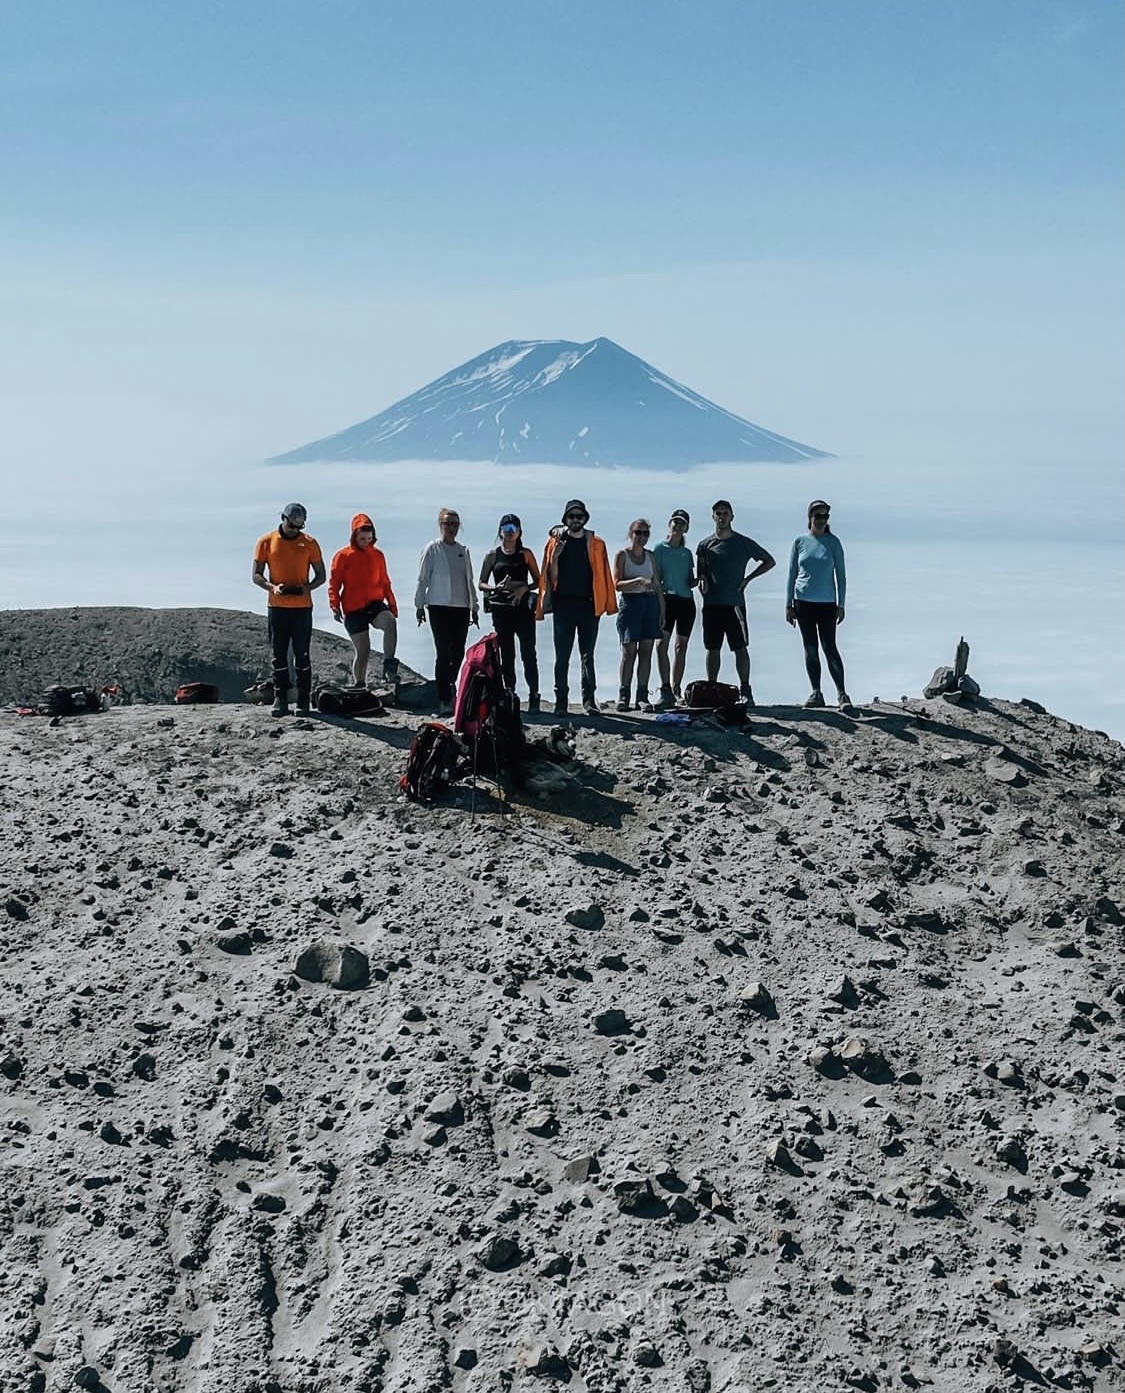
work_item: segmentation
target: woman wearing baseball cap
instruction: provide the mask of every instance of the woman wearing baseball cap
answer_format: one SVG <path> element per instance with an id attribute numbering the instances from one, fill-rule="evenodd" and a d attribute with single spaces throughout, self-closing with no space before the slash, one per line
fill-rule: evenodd
<path id="1" fill-rule="evenodd" d="M 664 603 L 662 634 L 657 646 L 657 660 L 661 681 L 660 707 L 672 707 L 681 698 L 688 643 L 696 621 L 696 603 L 692 592 L 697 584 L 692 550 L 686 546 L 686 535 L 691 521 L 685 509 L 676 509 L 671 513 L 666 540 L 659 542 L 653 550 Z M 668 647 L 675 632 L 674 656 L 670 664 Z"/>
<path id="2" fill-rule="evenodd" d="M 497 545 L 484 557 L 478 586 L 484 597 L 484 608 L 491 613 L 494 630 L 498 636 L 502 674 L 505 685 L 511 690 L 515 690 L 515 645 L 518 637 L 522 665 L 528 688 L 527 712 L 539 713 L 541 704 L 536 644 L 535 611 L 540 575 L 539 567 L 532 552 L 523 546 L 521 520 L 515 513 L 505 513 L 498 524 Z"/>

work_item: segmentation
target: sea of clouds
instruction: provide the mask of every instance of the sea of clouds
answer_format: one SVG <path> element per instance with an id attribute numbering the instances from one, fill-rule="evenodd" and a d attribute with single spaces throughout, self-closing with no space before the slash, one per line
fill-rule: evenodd
<path id="1" fill-rule="evenodd" d="M 567 498 L 582 497 L 612 554 L 635 516 L 648 517 L 658 540 L 673 507 L 690 511 L 692 546 L 711 531 L 710 506 L 718 496 L 732 499 L 736 525 L 773 553 L 779 565 L 749 588 L 754 689 L 759 705 L 802 702 L 808 691 L 798 636 L 782 619 L 789 546 L 805 526 L 806 504 L 818 495 L 831 501 L 833 529 L 845 546 L 848 570 L 847 618 L 839 633 L 850 693 L 857 702 L 917 695 L 935 667 L 950 661 L 962 634 L 971 644 L 970 670 L 986 693 L 1011 700 L 1027 697 L 1076 722 L 1125 739 L 1125 647 L 1120 624 L 1125 584 L 1125 552 L 1121 544 L 1122 482 L 1119 466 L 1042 466 L 829 459 L 796 466 L 712 465 L 681 473 L 419 462 L 385 465 L 116 467 L 113 471 L 73 468 L 26 478 L 9 523 L 8 562 L 0 595 L 2 609 L 87 605 L 188 606 L 264 610 L 265 595 L 250 584 L 253 542 L 274 525 L 285 502 L 302 501 L 327 559 L 348 540 L 349 519 L 356 510 L 373 515 L 401 608 L 400 655 L 412 668 L 433 672 L 429 631 L 416 629 L 412 612 L 418 553 L 436 532 L 437 509 L 453 506 L 463 517 L 462 537 L 478 569 L 504 511 L 522 516 L 525 540 L 538 555 Z M 599 695 L 616 695 L 617 635 L 611 619 L 603 620 L 598 646 Z M 538 629 L 544 692 L 550 693 L 550 623 Z M 339 633 L 322 590 L 316 597 L 316 625 Z M 689 651 L 689 678 L 703 673 L 698 626 Z"/>

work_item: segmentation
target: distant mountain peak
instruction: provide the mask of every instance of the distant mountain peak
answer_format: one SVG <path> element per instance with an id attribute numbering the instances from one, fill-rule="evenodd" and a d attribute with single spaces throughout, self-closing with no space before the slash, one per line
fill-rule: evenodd
<path id="1" fill-rule="evenodd" d="M 825 456 L 826 452 L 771 432 L 731 413 L 663 373 L 607 337 L 581 343 L 563 340 L 507 340 L 462 364 L 369 419 L 268 461 L 272 464 L 347 461 L 452 460 L 680 469 L 707 462 L 796 462 Z"/>

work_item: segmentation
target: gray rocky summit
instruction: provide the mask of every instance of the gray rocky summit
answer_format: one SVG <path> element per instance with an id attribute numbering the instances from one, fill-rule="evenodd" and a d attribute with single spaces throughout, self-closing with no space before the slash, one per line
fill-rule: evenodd
<path id="1" fill-rule="evenodd" d="M 403 801 L 396 784 L 416 717 L 400 710 L 359 722 L 272 721 L 262 708 L 129 706 L 61 720 L 0 714 L 0 775 L 11 810 L 0 826 L 0 1156 L 0 1388 L 220 1393 L 439 1393 L 566 1386 L 575 1393 L 870 1389 L 997 1390 L 1022 1384 L 1103 1392 L 1122 1386 L 1125 1204 L 1125 895 L 1121 886 L 1125 777 L 1120 745 L 1032 707 L 993 699 L 957 706 L 935 698 L 841 713 L 759 708 L 747 731 L 603 718 L 579 729 L 577 760 L 559 792 L 500 800 L 485 787 L 426 809 Z M 994 778 L 995 761 L 1019 764 L 1019 785 Z"/>

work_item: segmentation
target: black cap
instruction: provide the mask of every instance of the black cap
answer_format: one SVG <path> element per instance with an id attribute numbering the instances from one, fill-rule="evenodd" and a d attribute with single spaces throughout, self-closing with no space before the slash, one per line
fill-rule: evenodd
<path id="1" fill-rule="evenodd" d="M 578 499 L 572 499 L 566 503 L 563 513 L 563 521 L 566 521 L 566 515 L 572 512 L 582 512 L 587 521 L 590 515 L 583 501 Z"/>
<path id="2" fill-rule="evenodd" d="M 304 521 L 307 517 L 307 511 L 304 505 L 300 503 L 294 502 L 286 505 L 282 510 L 281 516 L 286 519 L 297 517 Z"/>

